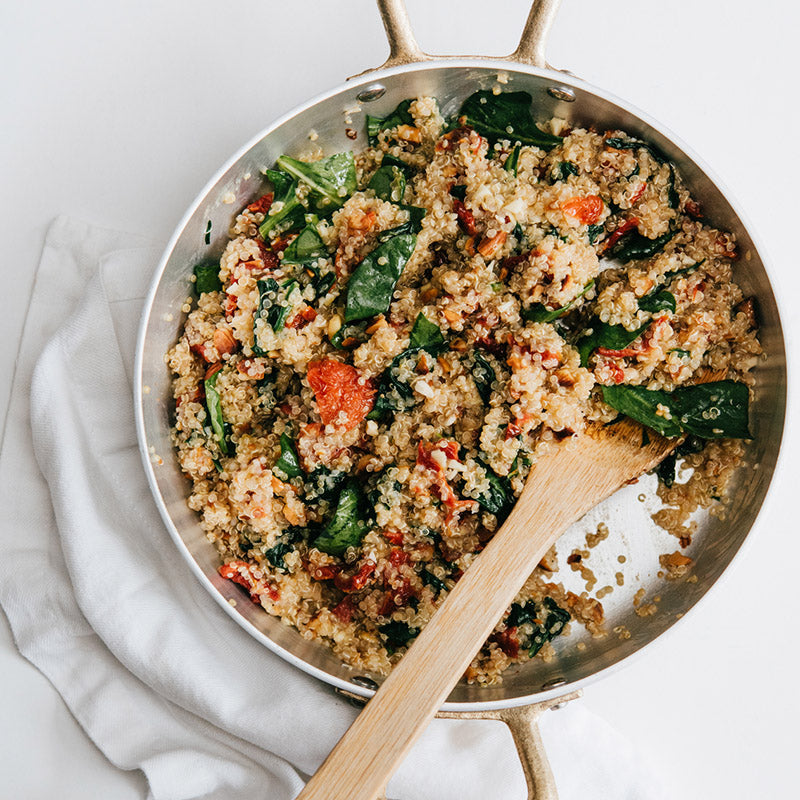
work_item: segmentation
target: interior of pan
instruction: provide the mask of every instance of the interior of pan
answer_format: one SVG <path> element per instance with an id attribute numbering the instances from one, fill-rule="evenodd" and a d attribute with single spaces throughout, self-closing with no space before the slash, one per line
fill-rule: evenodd
<path id="1" fill-rule="evenodd" d="M 220 256 L 230 223 L 243 206 L 264 191 L 263 171 L 282 153 L 301 155 L 312 139 L 328 153 L 365 146 L 364 114 L 385 115 L 407 96 L 431 95 L 438 98 L 445 117 L 455 112 L 464 98 L 480 87 L 529 91 L 539 118 L 562 117 L 574 125 L 593 126 L 599 130 L 619 128 L 658 145 L 673 160 L 713 225 L 736 233 L 741 254 L 733 269 L 744 294 L 757 297 L 761 341 L 767 358 L 757 369 L 751 422 L 754 438 L 747 446 L 746 464 L 736 475 L 725 520 L 704 513 L 698 516 L 699 530 L 687 552 L 695 561 L 694 580 L 669 582 L 659 577 L 659 554 L 677 550 L 677 541 L 654 525 L 649 516 L 659 506 L 654 497 L 655 478 L 650 475 L 623 489 L 572 527 L 559 542 L 559 563 L 604 521 L 611 535 L 593 550 L 590 565 L 598 580 L 595 590 L 610 584 L 615 590 L 604 598 L 609 635 L 595 639 L 573 624 L 571 634 L 555 640 L 556 658 L 547 664 L 539 658 L 508 670 L 501 685 L 483 688 L 460 683 L 448 699 L 451 704 L 507 705 L 565 690 L 619 663 L 667 630 L 701 598 L 738 552 L 764 500 L 777 459 L 783 428 L 786 386 L 784 343 L 778 310 L 764 265 L 748 230 L 728 198 L 691 155 L 662 128 L 630 110 L 612 96 L 552 71 L 466 59 L 395 68 L 355 81 L 312 102 L 272 126 L 227 163 L 191 207 L 169 245 L 153 285 L 140 336 L 137 379 L 139 438 L 151 485 L 168 529 L 192 568 L 223 608 L 255 637 L 299 667 L 330 683 L 365 695 L 365 678 L 379 682 L 381 678 L 345 666 L 322 644 L 305 639 L 249 601 L 236 585 L 217 576 L 218 557 L 186 503 L 189 485 L 180 472 L 169 438 L 172 410 L 170 380 L 163 356 L 176 340 L 184 317 L 180 309 L 191 292 L 189 280 L 195 262 Z M 586 588 L 579 575 L 564 566 L 556 578 L 578 593 Z M 653 616 L 639 616 L 633 598 L 643 590 L 646 603 L 657 599 Z M 380 96 L 368 103 L 357 98 L 367 89 Z M 573 102 L 564 99 L 564 87 L 575 93 Z"/>

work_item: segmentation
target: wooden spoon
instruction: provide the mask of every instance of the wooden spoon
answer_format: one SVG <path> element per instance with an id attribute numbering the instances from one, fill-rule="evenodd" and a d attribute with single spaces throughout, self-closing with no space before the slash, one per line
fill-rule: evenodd
<path id="1" fill-rule="evenodd" d="M 298 800 L 374 800 L 435 714 L 547 550 L 570 525 L 619 488 L 654 467 L 675 448 L 681 439 L 666 439 L 626 418 L 607 426 L 591 424 L 583 435 L 563 442 L 536 461 L 523 490 L 507 520 L 462 577 L 406 653 L 298 797 Z"/>

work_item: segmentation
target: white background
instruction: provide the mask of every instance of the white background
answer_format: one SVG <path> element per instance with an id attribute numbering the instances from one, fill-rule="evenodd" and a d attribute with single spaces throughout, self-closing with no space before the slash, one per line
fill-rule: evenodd
<path id="1" fill-rule="evenodd" d="M 385 59 L 388 47 L 372 0 L 225 3 L 208 1 L 4 0 L 0 14 L 0 232 L 3 311 L 0 320 L 0 412 L 5 412 L 16 350 L 46 226 L 60 212 L 165 242 L 186 207 L 213 172 L 240 145 L 292 106 Z M 797 342 L 796 298 L 800 297 L 800 144 L 798 6 L 779 0 L 713 2 L 693 0 L 564 0 L 549 46 L 549 60 L 635 104 L 670 127 L 705 159 L 740 201 L 762 243 L 784 311 L 790 355 Z M 794 502 L 800 466 L 798 435 L 789 430 L 780 474 L 747 548 L 722 581 L 677 629 L 620 672 L 587 689 L 583 702 L 640 745 L 688 798 L 794 797 L 800 704 L 797 682 L 798 636 L 795 568 L 800 557 L 800 534 Z M 16 652 L 5 619 L 0 616 L 0 797 L 141 798 L 147 792 L 141 775 L 117 772 L 85 736 L 47 681 Z M 528 9 L 526 0 L 487 3 L 474 0 L 407 0 L 421 47 L 443 53 L 499 54 L 511 51 Z"/>

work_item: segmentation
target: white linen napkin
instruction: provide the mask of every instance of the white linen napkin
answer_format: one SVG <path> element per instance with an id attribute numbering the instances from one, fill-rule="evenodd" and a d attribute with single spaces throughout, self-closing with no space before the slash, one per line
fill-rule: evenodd
<path id="1" fill-rule="evenodd" d="M 290 800 L 358 713 L 324 684 L 283 662 L 232 622 L 206 593 L 178 555 L 152 501 L 140 461 L 133 418 L 131 378 L 136 332 L 143 299 L 160 251 L 139 237 L 101 229 L 61 216 L 48 232 L 22 339 L 0 460 L 0 599 L 21 652 L 48 677 L 88 735 L 116 767 L 144 770 L 152 800 L 202 798 Z M 400 800 L 526 798 L 524 780 L 509 733 L 497 722 L 434 720 L 388 786 L 388 796 Z M 562 800 L 596 798 L 649 800 L 668 796 L 663 777 L 656 778 L 645 757 L 603 721 L 574 702 L 563 710 L 544 715 L 543 734 Z"/>

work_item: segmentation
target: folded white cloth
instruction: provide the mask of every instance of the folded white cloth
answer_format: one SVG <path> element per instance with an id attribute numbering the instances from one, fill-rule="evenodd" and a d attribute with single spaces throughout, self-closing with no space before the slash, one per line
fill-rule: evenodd
<path id="1" fill-rule="evenodd" d="M 0 459 L 0 521 L 0 599 L 21 652 L 48 677 L 88 735 L 118 768 L 144 770 L 153 799 L 204 798 L 290 800 L 353 720 L 357 711 L 321 683 L 287 664 L 231 622 L 195 579 L 176 552 L 151 498 L 141 465 L 134 428 L 131 377 L 136 332 L 143 298 L 159 253 L 139 237 L 98 229 L 68 218 L 58 218 L 48 232 L 23 335 Z M 434 720 L 390 783 L 387 796 L 403 800 L 494 797 L 525 798 L 524 780 L 509 733 L 498 722 Z M 544 717 L 542 729 L 562 800 L 597 798 L 657 798 L 667 796 L 663 780 L 655 777 L 645 758 L 604 722 L 576 703 Z"/>

